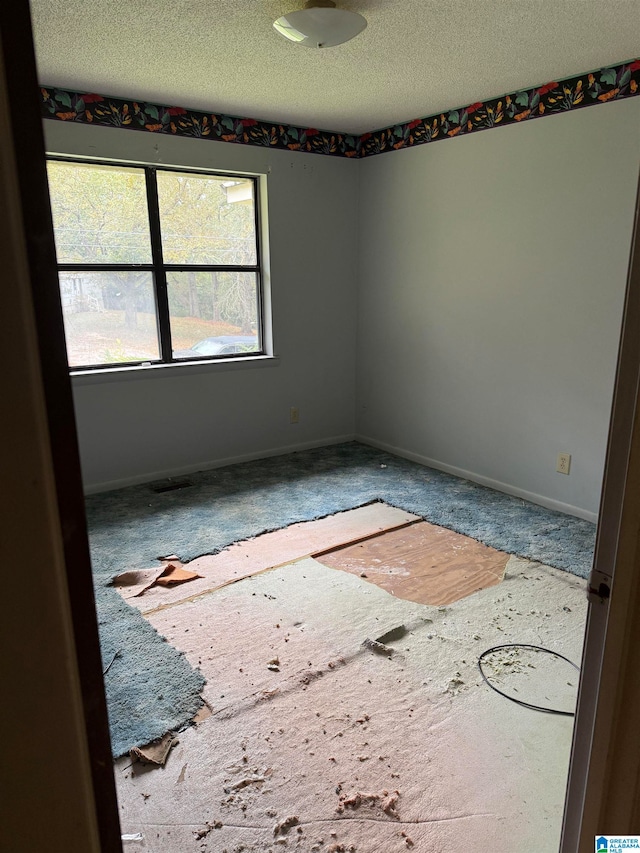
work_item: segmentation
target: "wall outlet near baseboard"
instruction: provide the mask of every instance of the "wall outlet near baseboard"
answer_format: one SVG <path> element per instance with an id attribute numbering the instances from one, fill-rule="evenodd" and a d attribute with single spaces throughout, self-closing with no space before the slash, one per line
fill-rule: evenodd
<path id="1" fill-rule="evenodd" d="M 290 409 L 290 424 L 299 424 L 299 408 L 293 405 Z"/>
<path id="2" fill-rule="evenodd" d="M 570 473 L 571 459 L 571 454 L 560 452 L 562 453 L 558 453 L 557 460 L 557 472 L 568 475 Z"/>

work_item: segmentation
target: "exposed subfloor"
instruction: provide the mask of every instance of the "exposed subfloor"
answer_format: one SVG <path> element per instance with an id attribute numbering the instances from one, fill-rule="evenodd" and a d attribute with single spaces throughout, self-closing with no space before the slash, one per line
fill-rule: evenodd
<path id="1" fill-rule="evenodd" d="M 136 601 L 153 625 L 207 677 L 204 695 L 212 714 L 181 733 L 164 767 L 149 770 L 125 757 L 115 765 L 123 833 L 143 833 L 143 841 L 129 843 L 126 849 L 167 853 L 231 853 L 286 850 L 379 853 L 406 850 L 446 853 L 462 850 L 531 853 L 558 849 L 573 719 L 524 709 L 487 688 L 476 663 L 484 649 L 508 642 L 544 645 L 579 663 L 586 611 L 584 581 L 562 571 L 510 556 L 502 581 L 443 607 L 403 600 L 356 573 L 330 568 L 311 558 L 292 559 L 293 548 L 278 567 L 214 589 L 199 579 L 176 590 L 151 590 Z M 531 703 L 569 709 L 575 700 L 577 673 L 565 662 L 524 651 L 494 655 L 490 671 L 500 688 Z M 399 626 L 406 627 L 384 642 L 392 655 L 369 644 Z M 376 528 L 368 515 L 363 526 Z"/>

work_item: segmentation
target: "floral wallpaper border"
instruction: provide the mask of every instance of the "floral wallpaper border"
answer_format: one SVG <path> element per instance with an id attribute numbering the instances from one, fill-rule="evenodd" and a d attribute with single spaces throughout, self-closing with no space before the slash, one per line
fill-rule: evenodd
<path id="1" fill-rule="evenodd" d="M 507 125 L 634 96 L 640 92 L 640 58 L 537 87 L 513 92 L 496 98 L 367 133 L 360 136 L 199 111 L 89 93 L 76 92 L 54 87 L 41 87 L 43 118 L 156 133 L 352 158 L 360 158 Z"/>
<path id="2" fill-rule="evenodd" d="M 74 92 L 54 87 L 41 87 L 42 105 L 42 116 L 47 119 L 75 122 L 180 136 L 344 157 L 359 157 L 359 136 L 295 126 L 188 109 L 176 106 L 164 106 L 146 102 L 87 93 Z"/>
<path id="3" fill-rule="evenodd" d="M 517 91 L 492 99 L 424 118 L 414 120 L 362 135 L 359 140 L 359 156 L 364 157 L 423 144 L 442 139 L 451 138 L 516 123 L 635 96 L 640 92 L 640 58 L 628 62 L 558 81 L 549 82 L 542 86 Z"/>

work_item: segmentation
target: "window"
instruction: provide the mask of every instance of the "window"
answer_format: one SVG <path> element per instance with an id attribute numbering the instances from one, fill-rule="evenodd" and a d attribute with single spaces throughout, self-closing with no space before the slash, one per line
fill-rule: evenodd
<path id="1" fill-rule="evenodd" d="M 257 186 L 254 178 L 141 166 L 118 165 L 51 159 L 47 163 L 69 367 L 73 370 L 209 359 L 235 358 L 263 353 Z"/>

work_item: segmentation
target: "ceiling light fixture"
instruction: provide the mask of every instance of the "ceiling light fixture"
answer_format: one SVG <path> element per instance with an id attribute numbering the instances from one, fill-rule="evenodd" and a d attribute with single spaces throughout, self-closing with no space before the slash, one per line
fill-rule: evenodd
<path id="1" fill-rule="evenodd" d="M 291 12 L 277 19 L 273 25 L 278 32 L 291 41 L 310 48 L 325 48 L 340 45 L 352 39 L 365 29 L 367 22 L 363 16 L 357 13 L 337 8 L 334 0 L 308 0 L 302 10 Z"/>

